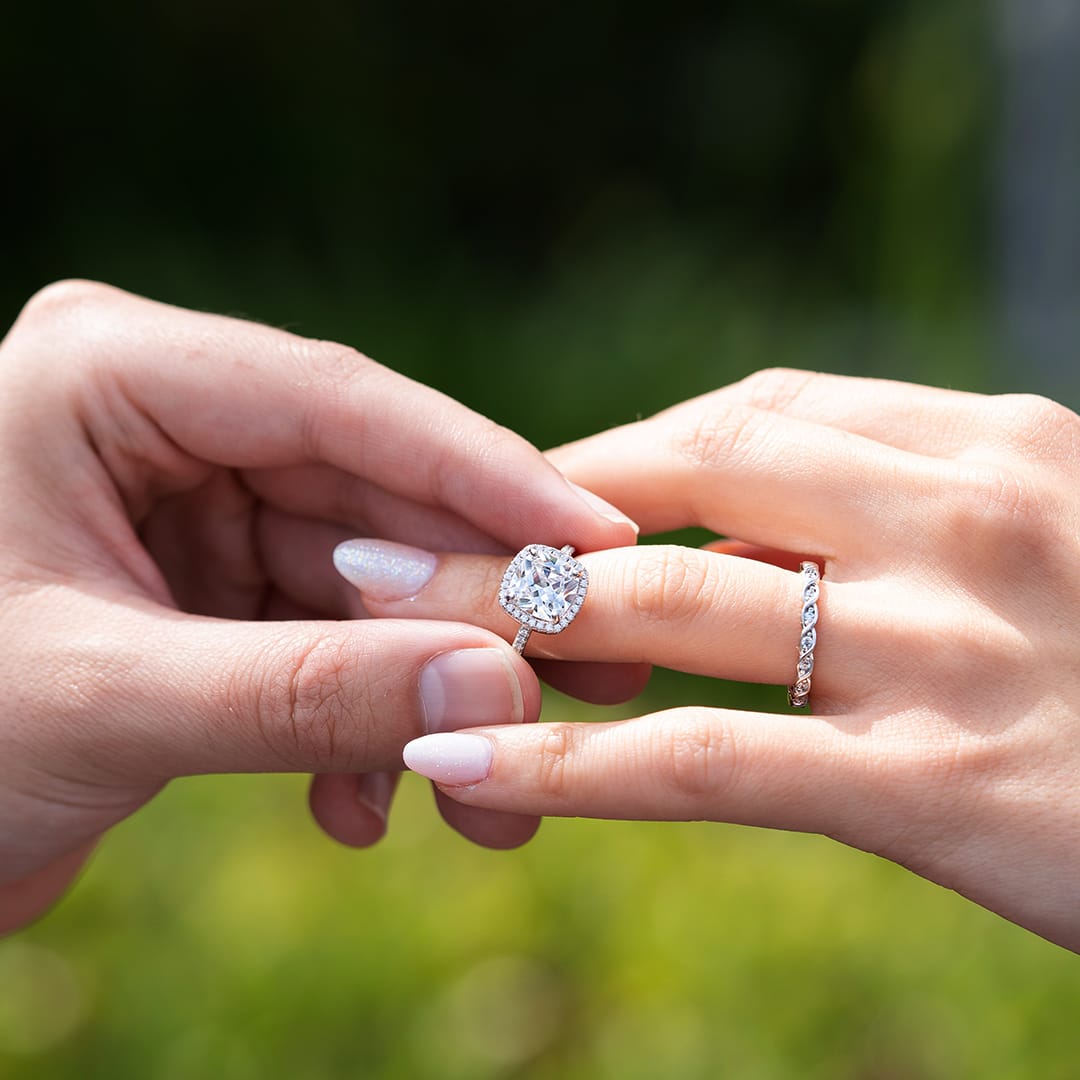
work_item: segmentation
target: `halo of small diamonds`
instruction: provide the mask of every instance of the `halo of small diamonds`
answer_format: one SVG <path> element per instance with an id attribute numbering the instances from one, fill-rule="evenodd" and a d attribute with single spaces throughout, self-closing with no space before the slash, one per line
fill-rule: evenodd
<path id="1" fill-rule="evenodd" d="M 499 601 L 504 610 L 525 628 L 548 634 L 560 633 L 575 618 L 585 600 L 588 586 L 588 574 L 584 565 L 573 557 L 573 548 L 568 546 L 560 549 L 540 544 L 529 544 L 514 557 L 503 576 L 499 591 Z"/>

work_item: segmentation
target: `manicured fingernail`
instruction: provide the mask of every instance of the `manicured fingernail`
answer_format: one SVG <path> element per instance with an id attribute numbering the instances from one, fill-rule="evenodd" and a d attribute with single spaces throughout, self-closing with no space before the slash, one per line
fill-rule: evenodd
<path id="1" fill-rule="evenodd" d="M 338 544 L 333 553 L 334 565 L 340 574 L 359 589 L 361 593 L 377 601 L 387 602 L 407 599 L 416 595 L 430 580 L 436 570 L 437 560 L 433 554 L 413 547 L 388 541 L 368 539 L 353 539 Z"/>
<path id="2" fill-rule="evenodd" d="M 361 775 L 358 780 L 356 795 L 356 801 L 373 813 L 384 822 L 388 820 L 390 804 L 394 789 L 394 777 L 388 772 L 376 772 Z"/>
<path id="3" fill-rule="evenodd" d="M 404 761 L 409 769 L 438 783 L 452 785 L 466 785 L 479 783 L 488 777 L 493 759 L 493 747 L 489 740 L 481 736 L 459 733 L 441 733 L 422 737 L 407 744 L 403 752 Z"/>
<path id="4" fill-rule="evenodd" d="M 500 650 L 491 647 L 459 650 L 442 654 L 430 660 L 421 673 L 419 681 L 420 694 L 427 732 L 437 732 L 488 724 L 520 723 L 524 717 L 523 694 L 518 678 L 507 656 Z"/>
<path id="5" fill-rule="evenodd" d="M 571 488 L 576 491 L 583 500 L 595 511 L 607 519 L 617 524 L 628 524 L 634 529 L 635 533 L 640 533 L 640 528 L 634 521 L 614 506 L 594 493 L 570 481 L 567 481 Z"/>

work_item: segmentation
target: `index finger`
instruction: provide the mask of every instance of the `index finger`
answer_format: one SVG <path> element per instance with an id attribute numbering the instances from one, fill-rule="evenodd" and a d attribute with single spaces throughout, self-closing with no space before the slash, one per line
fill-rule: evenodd
<path id="1" fill-rule="evenodd" d="M 612 509 L 591 505 L 525 440 L 436 391 L 394 373 L 346 346 L 308 339 L 253 322 L 178 309 L 92 282 L 67 282 L 44 289 L 26 307 L 10 336 L 11 347 L 62 358 L 56 378 L 80 405 L 81 418 L 99 446 L 111 446 L 119 435 L 140 445 L 119 448 L 138 459 L 187 476 L 200 461 L 241 469 L 326 463 L 426 505 L 450 509 L 509 547 L 530 541 L 571 543 L 585 551 L 633 542 L 633 525 Z M 28 365 L 27 382 L 39 386 L 40 366 Z"/>

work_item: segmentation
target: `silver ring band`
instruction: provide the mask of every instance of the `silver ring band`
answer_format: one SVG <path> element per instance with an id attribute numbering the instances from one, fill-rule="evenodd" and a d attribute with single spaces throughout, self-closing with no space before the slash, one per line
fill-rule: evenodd
<path id="1" fill-rule="evenodd" d="M 816 563 L 804 560 L 800 567 L 803 579 L 803 584 L 799 650 L 795 683 L 788 687 L 788 698 L 791 708 L 802 708 L 808 706 L 814 662 L 814 651 L 816 644 L 816 625 L 818 618 L 819 583 L 820 571 Z"/>
<path id="2" fill-rule="evenodd" d="M 584 602 L 588 586 L 588 573 L 583 564 L 574 558 L 574 548 L 568 545 L 560 549 L 540 544 L 531 544 L 522 549 L 512 560 L 503 577 L 499 592 L 499 602 L 506 612 L 521 624 L 513 643 L 516 652 L 522 654 L 533 630 L 548 634 L 560 633 L 574 619 Z"/>

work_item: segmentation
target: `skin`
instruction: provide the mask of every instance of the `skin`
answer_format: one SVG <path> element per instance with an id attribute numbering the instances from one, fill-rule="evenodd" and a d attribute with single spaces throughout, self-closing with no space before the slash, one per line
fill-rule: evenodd
<path id="1" fill-rule="evenodd" d="M 482 739 L 489 763 L 441 790 L 464 805 L 528 814 L 676 820 L 704 819 L 821 833 L 892 860 L 1071 950 L 1080 951 L 1080 688 L 1076 643 L 1080 636 L 1080 418 L 1058 404 L 1033 396 L 987 397 L 902 384 L 769 370 L 646 420 L 561 448 L 550 457 L 568 476 L 621 507 L 649 533 L 697 524 L 731 538 L 703 550 L 668 547 L 587 553 L 591 592 L 577 620 L 558 637 L 533 636 L 526 654 L 565 659 L 655 663 L 726 678 L 786 684 L 794 681 L 803 556 L 824 566 L 810 711 L 776 715 L 707 708 L 675 709 L 620 723 L 487 728 L 446 738 L 480 760 L 463 740 Z M 464 619 L 510 637 L 515 629 L 495 602 L 503 559 L 447 555 L 430 584 L 413 601 L 372 606 L 376 614 Z M 428 776 L 440 777 L 429 740 L 406 749 Z"/>
<path id="2" fill-rule="evenodd" d="M 0 346 L 0 680 L 0 931 L 18 927 L 38 915 L 66 888 L 103 832 L 142 806 L 173 777 L 202 772 L 299 771 L 315 773 L 309 801 L 317 821 L 334 838 L 362 847 L 381 837 L 404 742 L 426 731 L 418 684 L 429 661 L 461 650 L 486 649 L 506 694 L 505 720 L 536 720 L 540 691 L 532 669 L 493 633 L 460 623 L 371 620 L 355 596 L 323 605 L 305 553 L 328 565 L 327 536 L 341 529 L 465 552 L 509 552 L 540 536 L 588 549 L 634 543 L 634 526 L 591 507 L 528 443 L 443 396 L 388 371 L 351 349 L 232 319 L 183 311 L 92 283 L 67 281 L 34 296 Z M 445 817 L 466 836 L 496 847 L 520 843 L 536 829 L 534 817 L 471 808 L 440 799 Z M 551 680 L 601 701 L 632 697 L 648 673 L 640 667 L 551 667 Z"/>

